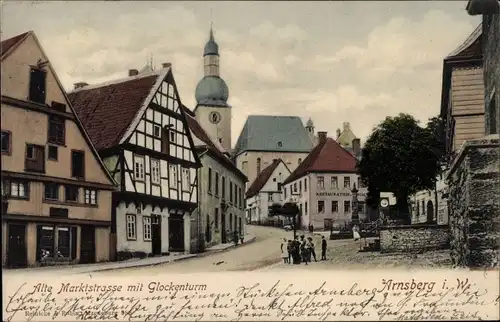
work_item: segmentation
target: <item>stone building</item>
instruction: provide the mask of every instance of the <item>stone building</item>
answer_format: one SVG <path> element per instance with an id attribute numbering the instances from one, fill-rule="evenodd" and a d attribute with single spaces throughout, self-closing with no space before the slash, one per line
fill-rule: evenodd
<path id="1" fill-rule="evenodd" d="M 246 216 L 249 223 L 254 223 L 261 224 L 277 220 L 274 218 L 269 218 L 268 209 L 273 203 L 283 203 L 282 186 L 283 182 L 291 173 L 285 163 L 280 159 L 275 159 L 272 163 L 262 170 L 261 172 L 250 186 L 246 193 Z"/>
<path id="2" fill-rule="evenodd" d="M 432 223 L 436 223 L 440 225 L 444 225 L 448 224 L 448 199 L 448 186 L 447 186 L 443 175 L 439 175 L 437 179 L 435 189 L 425 190 L 420 191 L 411 196 L 410 195 L 411 213 L 411 224 Z"/>
<path id="3" fill-rule="evenodd" d="M 195 114 L 185 107 L 187 122 L 193 136 L 194 145 L 203 167 L 198 170 L 198 197 L 198 207 L 193 214 L 195 225 L 192 229 L 197 232 L 193 237 L 193 246 L 200 250 L 216 244 L 230 242 L 233 237 L 232 233 L 237 230 L 240 236 L 245 233 L 245 200 L 244 195 L 247 178 L 236 166 L 228 156 L 223 153 L 224 149 L 218 141 L 210 137 L 196 120 Z"/>
<path id="4" fill-rule="evenodd" d="M 362 186 L 360 177 L 357 173 L 356 167 L 357 161 L 354 155 L 348 151 L 332 138 L 328 138 L 326 132 L 318 132 L 318 144 L 283 183 L 283 196 L 285 201 L 293 201 L 298 204 L 301 214 L 298 221 L 300 227 L 308 228 L 310 224 L 316 229 L 329 229 L 334 226 L 342 226 L 351 220 L 352 210 L 352 190 L 354 186 L 359 187 L 358 198 L 361 211 L 359 211 L 360 220 L 367 219 L 364 204 L 368 188 Z M 355 150 L 355 154 L 360 153 Z"/>
<path id="5" fill-rule="evenodd" d="M 52 65 L 32 30 L 1 42 L 1 73 L 2 85 L 1 108 L 2 222 L 2 266 L 21 267 L 56 263 L 60 264 L 91 263 L 110 260 L 111 196 L 116 184 L 104 166 L 72 106 Z"/>

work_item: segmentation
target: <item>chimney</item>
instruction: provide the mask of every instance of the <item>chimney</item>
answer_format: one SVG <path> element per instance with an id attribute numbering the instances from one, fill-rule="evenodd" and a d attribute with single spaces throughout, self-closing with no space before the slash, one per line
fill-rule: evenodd
<path id="1" fill-rule="evenodd" d="M 162 68 L 170 68 L 172 64 L 169 62 L 165 63 L 162 63 Z"/>
<path id="2" fill-rule="evenodd" d="M 77 82 L 79 83 L 74 83 L 74 88 L 75 90 L 81 88 L 86 87 L 84 86 L 88 86 L 88 83 L 84 82 Z"/>
<path id="3" fill-rule="evenodd" d="M 128 73 L 129 77 L 138 75 L 139 73 L 137 69 L 129 69 Z"/>
<path id="4" fill-rule="evenodd" d="M 327 140 L 327 132 L 325 131 L 318 131 L 318 144 L 323 143 Z"/>
<path id="5" fill-rule="evenodd" d="M 336 130 L 337 138 L 338 139 L 339 138 L 341 134 L 341 130 L 339 128 Z"/>
<path id="6" fill-rule="evenodd" d="M 347 131 L 350 130 L 350 123 L 348 122 L 344 122 L 343 125 L 343 131 Z"/>
<path id="7" fill-rule="evenodd" d="M 353 153 L 357 158 L 360 154 L 361 150 L 360 143 L 360 139 L 358 138 L 352 140 L 352 147 Z"/>

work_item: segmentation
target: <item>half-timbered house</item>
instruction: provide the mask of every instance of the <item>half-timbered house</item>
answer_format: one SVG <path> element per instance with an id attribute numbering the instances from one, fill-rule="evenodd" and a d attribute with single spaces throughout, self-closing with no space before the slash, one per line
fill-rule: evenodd
<path id="1" fill-rule="evenodd" d="M 1 73 L 2 85 L 1 108 L 2 244 L 2 264 L 9 267 L 18 267 L 59 264 L 91 263 L 109 260 L 109 249 L 111 218 L 111 201 L 115 183 L 104 165 L 71 105 L 52 65 L 39 42 L 34 32 L 30 31 L 1 42 Z"/>
<path id="2" fill-rule="evenodd" d="M 190 241 L 191 213 L 197 206 L 198 201 L 197 188 L 197 170 L 201 164 L 194 150 L 193 142 L 182 106 L 170 64 L 164 64 L 162 69 L 139 74 L 136 70 L 130 70 L 127 78 L 93 86 L 79 83 L 69 96 L 76 110 L 105 163 L 120 186 L 119 191 L 113 194 L 112 231 L 116 237 L 117 260 L 128 257 L 165 254 L 171 252 L 190 252 Z"/>

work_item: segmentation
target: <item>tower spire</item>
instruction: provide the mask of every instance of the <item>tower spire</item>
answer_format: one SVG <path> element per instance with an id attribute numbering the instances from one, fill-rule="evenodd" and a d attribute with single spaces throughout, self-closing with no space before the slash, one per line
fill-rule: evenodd
<path id="1" fill-rule="evenodd" d="M 213 22 L 212 11 L 212 7 L 210 10 L 210 37 L 209 39 L 213 41 L 214 41 L 213 30 Z"/>

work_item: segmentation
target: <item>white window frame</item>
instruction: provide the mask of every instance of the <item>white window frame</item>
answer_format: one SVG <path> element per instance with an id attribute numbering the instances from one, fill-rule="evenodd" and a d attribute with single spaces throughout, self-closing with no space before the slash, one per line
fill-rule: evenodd
<path id="1" fill-rule="evenodd" d="M 182 174 L 182 190 L 188 192 L 189 192 L 191 187 L 190 188 L 191 183 L 190 176 L 190 169 L 188 168 L 181 168 Z"/>
<path id="2" fill-rule="evenodd" d="M 151 241 L 152 239 L 152 222 L 151 217 L 145 216 L 143 216 L 143 237 L 144 241 Z"/>
<path id="3" fill-rule="evenodd" d="M 347 200 L 344 200 L 343 205 L 344 214 L 350 213 L 352 210 L 352 206 L 351 201 Z M 348 208 L 346 211 L 346 204 L 348 204 Z"/>
<path id="4" fill-rule="evenodd" d="M 11 197 L 23 199 L 29 199 L 29 187 L 27 183 L 26 182 L 14 181 L 10 181 L 9 197 Z"/>
<path id="5" fill-rule="evenodd" d="M 325 188 L 324 180 L 324 176 L 318 176 L 317 179 L 317 183 L 318 189 L 324 190 Z"/>
<path id="6" fill-rule="evenodd" d="M 153 127 L 153 136 L 157 138 L 160 138 L 161 137 L 161 133 L 162 129 L 160 125 L 156 124 L 154 124 Z M 158 134 L 157 135 L 156 130 L 158 130 Z"/>
<path id="7" fill-rule="evenodd" d="M 178 166 L 175 164 L 171 165 L 169 165 L 169 187 L 172 188 L 176 189 L 178 186 Z"/>
<path id="8" fill-rule="evenodd" d="M 144 181 L 145 179 L 145 160 L 144 156 L 134 155 L 134 179 L 137 181 Z"/>
<path id="9" fill-rule="evenodd" d="M 331 179 L 331 189 L 338 189 L 338 177 L 336 176 L 332 176 Z"/>
<path id="10" fill-rule="evenodd" d="M 151 183 L 154 184 L 159 184 L 161 183 L 160 168 L 160 161 L 157 159 L 155 159 L 151 158 Z"/>
<path id="11" fill-rule="evenodd" d="M 127 239 L 130 240 L 136 240 L 137 238 L 137 226 L 136 224 L 137 218 L 135 214 L 127 214 L 126 217 L 126 231 Z"/>
<path id="12" fill-rule="evenodd" d="M 324 200 L 318 200 L 317 205 L 317 212 L 320 213 L 325 213 L 325 204 Z M 320 204 L 322 204 L 322 208 L 323 208 L 320 212 Z"/>
<path id="13" fill-rule="evenodd" d="M 86 204 L 93 205 L 97 205 L 97 190 L 93 189 L 85 189 L 84 194 L 84 203 Z"/>
<path id="14" fill-rule="evenodd" d="M 349 177 L 344 177 L 344 183 L 343 185 L 344 189 L 351 189 L 351 178 Z M 346 183 L 348 183 L 347 187 L 346 184 Z"/>

